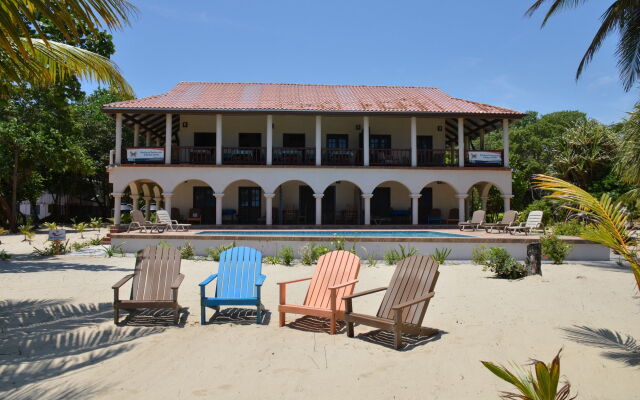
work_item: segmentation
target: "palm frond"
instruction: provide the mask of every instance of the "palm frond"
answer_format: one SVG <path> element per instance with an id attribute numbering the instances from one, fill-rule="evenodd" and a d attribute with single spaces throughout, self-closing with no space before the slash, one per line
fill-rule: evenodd
<path id="1" fill-rule="evenodd" d="M 553 0 L 553 1 L 546 14 L 541 25 L 544 27 L 550 18 L 558 12 L 564 9 L 571 8 L 575 8 L 588 0 Z M 537 0 L 525 13 L 526 16 L 531 17 L 543 4 L 549 2 L 546 0 Z"/>

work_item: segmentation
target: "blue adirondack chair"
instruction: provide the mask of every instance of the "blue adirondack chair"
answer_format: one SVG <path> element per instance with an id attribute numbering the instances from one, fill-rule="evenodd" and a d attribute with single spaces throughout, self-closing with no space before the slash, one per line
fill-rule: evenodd
<path id="1" fill-rule="evenodd" d="M 246 247 L 236 247 L 223 251 L 220 255 L 218 273 L 211 275 L 199 284 L 201 293 L 201 325 L 206 324 L 206 308 L 210 307 L 219 312 L 220 306 L 235 305 L 257 306 L 257 312 L 256 323 L 260 323 L 263 306 L 261 302 L 260 292 L 266 276 L 261 273 L 262 261 L 262 253 L 254 249 Z M 215 297 L 206 297 L 205 292 L 205 286 L 217 278 Z"/>

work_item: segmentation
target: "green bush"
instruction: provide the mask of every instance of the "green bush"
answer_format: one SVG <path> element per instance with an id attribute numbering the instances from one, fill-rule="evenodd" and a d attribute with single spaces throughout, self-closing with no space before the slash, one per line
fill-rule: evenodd
<path id="1" fill-rule="evenodd" d="M 444 264 L 446 260 L 450 255 L 452 251 L 452 250 L 448 248 L 444 248 L 440 249 L 436 248 L 434 252 L 431 256 L 434 260 L 440 264 Z"/>
<path id="2" fill-rule="evenodd" d="M 158 243 L 158 246 L 171 247 L 171 244 L 168 242 L 164 240 L 160 240 Z"/>
<path id="3" fill-rule="evenodd" d="M 488 270 L 494 272 L 498 278 L 511 279 L 517 279 L 525 276 L 526 272 L 525 266 L 512 257 L 505 248 L 499 247 L 492 247 L 487 252 L 487 258 L 483 270 Z"/>
<path id="4" fill-rule="evenodd" d="M 482 245 L 473 249 L 472 250 L 472 261 L 474 264 L 481 265 L 485 265 L 486 262 L 488 257 L 488 250 L 485 244 Z"/>
<path id="5" fill-rule="evenodd" d="M 549 199 L 545 199 L 543 200 L 537 200 L 531 203 L 520 213 L 519 213 L 517 221 L 520 222 L 524 222 L 528 219 L 528 214 L 532 211 L 543 211 L 543 225 L 548 226 L 553 220 L 554 213 L 554 209 Z"/>
<path id="6" fill-rule="evenodd" d="M 11 258 L 11 254 L 7 253 L 4 249 L 0 249 L 0 260 L 7 260 Z"/>
<path id="7" fill-rule="evenodd" d="M 553 226 L 552 230 L 555 235 L 570 236 L 579 236 L 584 230 L 584 224 L 577 220 L 573 219 L 565 222 L 561 222 Z"/>
<path id="8" fill-rule="evenodd" d="M 185 243 L 184 247 L 180 247 L 178 248 L 180 252 L 181 259 L 184 259 L 189 260 L 194 258 L 195 254 L 195 249 L 191 244 L 190 242 L 185 242 Z"/>
<path id="9" fill-rule="evenodd" d="M 283 246 L 278 253 L 277 256 L 283 265 L 290 266 L 292 265 L 295 257 L 293 248 L 290 246 Z"/>
<path id="10" fill-rule="evenodd" d="M 207 249 L 207 251 L 214 262 L 215 261 L 219 261 L 220 259 L 220 255 L 223 251 L 236 247 L 236 243 L 232 242 L 231 244 L 224 245 L 224 244 L 212 249 Z"/>
<path id="11" fill-rule="evenodd" d="M 276 256 L 267 256 L 263 258 L 263 261 L 268 264 L 274 265 L 279 264 L 283 263 L 282 262 L 280 258 Z"/>
<path id="12" fill-rule="evenodd" d="M 307 265 L 311 265 L 315 264 L 320 257 L 325 254 L 331 251 L 330 246 L 323 245 L 317 246 L 314 242 L 306 244 L 300 248 L 299 253 L 302 264 Z"/>
<path id="13" fill-rule="evenodd" d="M 411 247 L 404 247 L 403 245 L 399 245 L 399 250 L 393 249 L 389 249 L 385 252 L 384 259 L 387 264 L 393 265 L 405 258 L 418 254 L 417 248 Z"/>
<path id="14" fill-rule="evenodd" d="M 574 246 L 566 243 L 554 234 L 546 234 L 548 235 L 541 236 L 540 240 L 542 249 L 542 254 L 549 259 L 553 260 L 554 264 L 562 264 L 565 259 Z"/>

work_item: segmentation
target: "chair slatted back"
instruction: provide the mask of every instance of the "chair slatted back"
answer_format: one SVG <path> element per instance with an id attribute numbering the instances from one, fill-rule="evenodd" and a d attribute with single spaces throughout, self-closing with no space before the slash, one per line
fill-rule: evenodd
<path id="1" fill-rule="evenodd" d="M 178 249 L 166 246 L 150 246 L 138 252 L 132 285 L 131 300 L 147 301 L 172 300 L 172 296 L 171 285 L 180 272 L 181 258 Z"/>
<path id="2" fill-rule="evenodd" d="M 485 219 L 485 214 L 487 213 L 483 210 L 476 210 L 472 215 L 471 221 L 470 222 L 475 224 L 479 224 L 484 223 Z"/>
<path id="3" fill-rule="evenodd" d="M 322 255 L 319 259 L 304 302 L 305 306 L 324 309 L 330 308 L 330 292 L 329 287 L 357 279 L 360 267 L 360 258 L 352 253 L 342 250 L 338 250 Z M 344 310 L 344 301 L 342 297 L 353 293 L 355 285 L 351 285 L 337 290 L 337 300 L 336 302 L 337 310 Z"/>
<path id="4" fill-rule="evenodd" d="M 396 268 L 377 314 L 378 317 L 390 319 L 394 318 L 393 306 L 417 299 L 426 295 L 434 289 L 439 274 L 438 269 L 439 265 L 431 256 L 411 256 L 400 261 Z M 417 325 L 421 325 L 425 313 L 430 300 L 426 301 L 403 309 L 402 320 L 403 322 Z"/>
<path id="5" fill-rule="evenodd" d="M 509 225 L 514 223 L 517 217 L 518 213 L 519 212 L 512 210 L 510 210 L 505 212 L 502 219 L 501 224 Z"/>
<path id="6" fill-rule="evenodd" d="M 143 211 L 137 210 L 132 210 L 130 213 L 131 218 L 133 222 L 136 222 L 141 225 L 145 225 L 146 221 L 142 212 Z"/>
<path id="7" fill-rule="evenodd" d="M 156 212 L 157 218 L 157 222 L 159 223 L 171 225 L 172 223 L 171 218 L 169 214 L 166 210 L 157 210 Z"/>
<path id="8" fill-rule="evenodd" d="M 541 226 L 543 217 L 543 211 L 531 211 L 528 215 L 525 225 L 525 227 L 530 228 L 537 228 Z"/>
<path id="9" fill-rule="evenodd" d="M 239 298 L 244 299 L 257 297 L 256 280 L 261 273 L 262 261 L 262 253 L 254 249 L 246 247 L 234 247 L 224 251 L 220 255 L 216 288 L 216 297 L 223 298 Z"/>

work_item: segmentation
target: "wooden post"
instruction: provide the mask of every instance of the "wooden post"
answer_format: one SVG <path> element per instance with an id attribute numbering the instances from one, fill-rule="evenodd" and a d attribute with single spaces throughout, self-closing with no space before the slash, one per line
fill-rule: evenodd
<path id="1" fill-rule="evenodd" d="M 541 242 L 533 243 L 527 245 L 527 258 L 525 263 L 527 270 L 527 275 L 531 275 L 535 274 L 542 275 L 541 262 L 542 255 L 541 250 Z"/>

